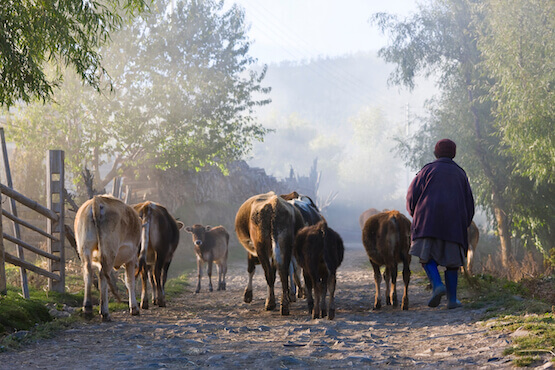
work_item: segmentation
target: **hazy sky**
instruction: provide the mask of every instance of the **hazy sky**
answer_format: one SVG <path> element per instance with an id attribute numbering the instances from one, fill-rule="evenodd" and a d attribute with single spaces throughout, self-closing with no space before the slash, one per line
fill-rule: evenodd
<path id="1" fill-rule="evenodd" d="M 302 60 L 325 56 L 336 56 L 354 52 L 376 50 L 385 45 L 386 39 L 369 20 L 372 14 L 380 11 L 404 16 L 416 11 L 416 0 L 234 0 L 246 10 L 246 23 L 251 25 L 249 35 L 253 43 L 249 53 L 263 63 L 272 63 L 287 60 Z"/>

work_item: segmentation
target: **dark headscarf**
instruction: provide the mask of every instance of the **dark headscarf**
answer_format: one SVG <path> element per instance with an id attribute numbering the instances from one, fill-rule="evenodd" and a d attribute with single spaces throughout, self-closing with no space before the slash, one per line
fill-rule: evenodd
<path id="1" fill-rule="evenodd" d="M 455 157 L 456 153 L 456 143 L 449 139 L 442 139 L 437 142 L 434 149 L 434 154 L 436 158 L 446 157 L 449 158 L 453 159 Z"/>

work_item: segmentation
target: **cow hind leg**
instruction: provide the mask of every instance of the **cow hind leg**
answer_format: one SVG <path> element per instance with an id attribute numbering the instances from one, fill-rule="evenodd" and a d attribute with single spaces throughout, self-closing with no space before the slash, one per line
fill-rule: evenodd
<path id="1" fill-rule="evenodd" d="M 330 274 L 328 281 L 329 300 L 328 319 L 332 321 L 335 317 L 335 313 L 336 309 L 335 304 L 335 297 L 334 297 L 336 285 L 336 273 L 334 270 L 334 272 Z"/>
<path id="2" fill-rule="evenodd" d="M 279 271 L 282 288 L 281 307 L 281 315 L 289 315 L 290 294 L 289 285 L 289 263 L 279 266 Z"/>
<path id="3" fill-rule="evenodd" d="M 154 275 L 156 287 L 157 296 L 156 303 L 159 307 L 166 307 L 165 294 L 163 286 L 163 277 L 164 261 L 159 258 L 156 261 L 154 271 Z"/>
<path id="4" fill-rule="evenodd" d="M 392 305 L 394 306 L 398 306 L 398 300 L 396 288 L 397 277 L 398 273 L 397 269 L 397 265 L 396 265 L 390 269 L 391 279 L 391 290 L 390 292 Z"/>
<path id="5" fill-rule="evenodd" d="M 248 303 L 252 302 L 253 296 L 252 282 L 255 271 L 256 263 L 256 257 L 249 255 L 248 258 L 248 265 L 247 269 L 248 273 L 248 283 L 246 289 L 245 287 L 244 296 L 244 303 Z"/>
<path id="6" fill-rule="evenodd" d="M 314 307 L 313 288 L 313 284 L 312 279 L 307 270 L 305 269 L 304 268 L 303 273 L 305 284 L 305 290 L 307 302 L 308 309 L 308 313 L 312 315 Z"/>
<path id="7" fill-rule="evenodd" d="M 227 265 L 227 261 L 224 260 L 221 264 L 222 273 L 222 277 L 221 290 L 226 290 L 226 283 Z"/>
<path id="8" fill-rule="evenodd" d="M 106 268 L 102 267 L 99 272 L 100 298 L 100 312 L 103 322 L 107 322 L 112 321 L 109 314 L 108 301 L 108 282 L 109 276 Z"/>
<path id="9" fill-rule="evenodd" d="M 141 271 L 142 288 L 141 297 L 141 308 L 144 309 L 149 309 L 148 294 L 148 266 L 143 266 L 143 268 Z"/>
<path id="10" fill-rule="evenodd" d="M 91 290 L 93 279 L 93 271 L 91 261 L 89 256 L 85 256 L 83 259 L 83 275 L 85 288 L 84 292 L 83 309 L 84 317 L 88 319 L 93 319 L 93 307 L 91 299 Z"/>
<path id="11" fill-rule="evenodd" d="M 125 265 L 125 281 L 128 292 L 129 300 L 130 313 L 133 315 L 139 315 L 140 313 L 135 293 L 135 270 L 136 268 L 135 263 L 131 262 L 126 264 Z"/>
<path id="12" fill-rule="evenodd" d="M 403 266 L 403 273 L 404 289 L 404 293 L 403 295 L 401 308 L 404 310 L 408 310 L 409 306 L 408 288 L 410 280 L 411 271 L 410 270 L 410 257 L 408 257 L 408 261 L 406 260 L 404 261 Z"/>
<path id="13" fill-rule="evenodd" d="M 380 266 L 376 264 L 373 262 L 371 262 L 374 271 L 375 291 L 376 289 L 375 295 L 375 299 L 373 309 L 376 310 L 381 309 L 380 286 L 382 278 L 380 270 Z"/>

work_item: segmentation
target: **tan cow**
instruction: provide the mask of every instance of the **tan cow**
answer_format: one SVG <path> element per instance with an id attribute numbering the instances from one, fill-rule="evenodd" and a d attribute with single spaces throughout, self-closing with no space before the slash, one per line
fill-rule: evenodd
<path id="1" fill-rule="evenodd" d="M 472 221 L 470 226 L 469 226 L 467 231 L 468 233 L 468 241 L 469 243 L 467 255 L 466 272 L 471 275 L 472 275 L 474 256 L 479 239 L 479 230 L 476 224 Z"/>
<path id="2" fill-rule="evenodd" d="M 304 225 L 302 216 L 297 208 L 272 192 L 257 195 L 247 199 L 240 207 L 235 218 L 235 229 L 238 239 L 247 251 L 249 256 L 248 264 L 249 282 L 244 294 L 244 302 L 252 302 L 252 280 L 256 262 L 259 261 L 263 268 L 268 286 L 268 295 L 265 306 L 267 310 L 272 310 L 276 307 L 274 287 L 277 269 L 279 273 L 282 287 L 281 315 L 289 315 L 289 301 L 290 303 L 288 277 L 295 235 Z"/>
<path id="3" fill-rule="evenodd" d="M 153 298 L 153 304 L 163 307 L 166 307 L 165 290 L 165 285 L 169 268 L 180 239 L 179 231 L 184 225 L 181 221 L 177 221 L 167 210 L 164 206 L 150 201 L 146 201 L 133 206 L 139 215 L 143 225 L 141 240 L 141 251 L 139 261 L 139 268 L 137 272 L 141 272 L 142 278 L 141 308 L 149 309 L 147 280 L 150 278 Z"/>
<path id="4" fill-rule="evenodd" d="M 100 312 L 103 321 L 111 321 L 108 309 L 108 285 L 112 270 L 125 266 L 126 276 L 125 281 L 129 296 L 129 307 L 132 315 L 139 315 L 139 309 L 135 295 L 135 273 L 138 263 L 138 257 L 141 235 L 141 221 L 136 211 L 131 207 L 119 200 L 110 196 L 100 195 L 93 198 L 84 203 L 77 212 L 74 225 L 77 248 L 82 262 L 85 290 L 83 306 L 86 317 L 92 317 L 91 289 L 93 278 L 92 266 L 98 267 L 100 283 Z"/>
<path id="5" fill-rule="evenodd" d="M 207 272 L 209 280 L 209 291 L 213 292 L 212 278 L 212 264 L 216 263 L 218 270 L 218 290 L 226 290 L 226 280 L 229 238 L 229 234 L 223 226 L 218 226 L 214 227 L 195 224 L 196 225 L 184 227 L 186 231 L 192 234 L 192 239 L 194 248 L 197 258 L 197 285 L 195 293 L 199 293 L 201 287 L 202 267 L 204 263 L 208 263 Z"/>
<path id="6" fill-rule="evenodd" d="M 402 309 L 407 310 L 409 306 L 408 291 L 408 287 L 410 280 L 410 267 L 411 257 L 409 253 L 410 241 L 410 230 L 411 222 L 403 215 L 399 212 L 394 210 L 387 212 L 383 212 L 370 217 L 366 222 L 362 231 L 362 241 L 374 271 L 374 276 L 376 291 L 373 309 L 377 309 L 381 308 L 380 288 L 381 278 L 380 267 L 385 265 L 384 279 L 386 286 L 386 305 L 398 305 L 396 290 L 397 270 L 398 263 L 403 262 L 403 280 L 405 285 L 404 294 L 402 300 Z"/>

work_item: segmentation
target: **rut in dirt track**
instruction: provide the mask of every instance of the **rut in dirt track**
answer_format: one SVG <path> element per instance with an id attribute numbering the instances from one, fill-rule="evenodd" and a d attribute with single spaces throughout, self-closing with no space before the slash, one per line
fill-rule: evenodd
<path id="1" fill-rule="evenodd" d="M 362 247 L 346 249 L 344 261 L 338 271 L 336 296 L 337 312 L 336 319 L 332 321 L 326 319 L 312 320 L 307 312 L 305 300 L 299 300 L 291 305 L 291 316 L 281 316 L 278 310 L 269 312 L 264 310 L 266 287 L 261 268 L 257 267 L 254 284 L 254 298 L 251 304 L 243 303 L 242 298 L 247 279 L 246 262 L 229 265 L 227 291 L 207 293 L 207 278 L 204 276 L 201 294 L 192 294 L 193 285 L 183 294 L 168 303 L 168 307 L 142 310 L 140 316 L 132 317 L 126 312 L 113 312 L 112 323 L 100 323 L 98 318 L 56 334 L 55 338 L 42 340 L 15 351 L 0 353 L 1 368 L 26 369 L 124 368 L 128 369 L 151 368 L 213 367 L 245 369 L 250 368 L 378 368 L 382 367 L 441 368 L 498 368 L 511 367 L 510 358 L 502 356 L 502 351 L 509 343 L 506 335 L 488 331 L 486 327 L 476 321 L 483 312 L 464 309 L 446 310 L 444 304 L 434 309 L 425 306 L 430 292 L 425 291 L 421 278 L 413 274 L 409 291 L 410 309 L 404 312 L 397 307 L 386 306 L 379 311 L 370 311 L 374 296 L 373 275 Z M 402 279 L 398 278 L 398 293 L 402 294 Z M 190 279 L 194 283 L 197 275 L 191 274 Z M 279 282 L 275 293 L 280 296 Z"/>

